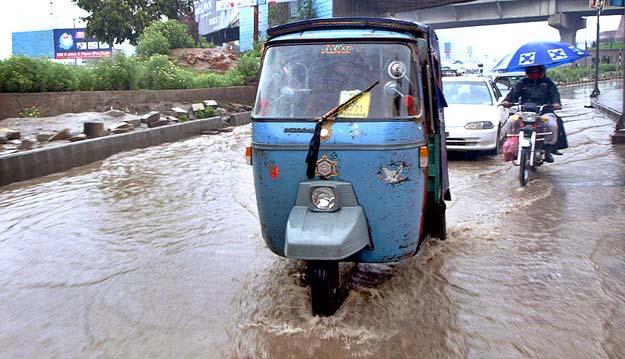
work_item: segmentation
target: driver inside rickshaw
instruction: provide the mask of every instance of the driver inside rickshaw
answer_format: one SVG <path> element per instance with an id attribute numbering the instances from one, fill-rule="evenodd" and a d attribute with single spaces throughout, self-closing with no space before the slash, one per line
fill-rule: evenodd
<path id="1" fill-rule="evenodd" d="M 347 86 L 353 84 L 355 77 L 353 73 L 354 69 L 346 60 L 341 58 L 337 55 L 333 55 L 325 66 L 319 66 L 316 76 L 312 76 L 311 87 L 312 91 L 307 104 L 305 112 L 309 114 L 315 113 L 319 116 L 324 115 L 318 111 L 328 111 L 339 104 L 342 91 L 348 90 Z"/>

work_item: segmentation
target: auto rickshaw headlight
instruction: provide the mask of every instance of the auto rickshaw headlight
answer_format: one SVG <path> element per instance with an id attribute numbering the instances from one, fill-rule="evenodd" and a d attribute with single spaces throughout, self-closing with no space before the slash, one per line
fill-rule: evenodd
<path id="1" fill-rule="evenodd" d="M 314 187 L 311 192 L 311 202 L 317 209 L 325 211 L 333 210 L 336 205 L 336 195 L 333 189 L 329 187 Z"/>
<path id="2" fill-rule="evenodd" d="M 473 130 L 490 129 L 494 128 L 494 126 L 492 122 L 488 121 L 478 121 L 476 122 L 471 122 L 467 123 L 464 127 L 466 129 Z"/>

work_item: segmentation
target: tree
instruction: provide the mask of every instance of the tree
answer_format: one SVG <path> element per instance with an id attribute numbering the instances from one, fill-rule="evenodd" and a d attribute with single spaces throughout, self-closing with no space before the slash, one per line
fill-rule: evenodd
<path id="1" fill-rule="evenodd" d="M 82 19 L 87 22 L 87 33 L 100 41 L 110 43 L 121 43 L 128 39 L 132 44 L 136 44 L 138 38 L 146 27 L 156 20 L 160 20 L 163 16 L 173 20 L 193 12 L 193 0 L 71 0 L 90 15 Z"/>

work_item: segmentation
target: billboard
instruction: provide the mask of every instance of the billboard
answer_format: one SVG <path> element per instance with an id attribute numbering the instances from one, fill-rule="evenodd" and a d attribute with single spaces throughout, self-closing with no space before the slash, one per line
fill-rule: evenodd
<path id="1" fill-rule="evenodd" d="M 71 29 L 54 29 L 53 32 L 55 59 L 73 59 L 92 58 L 107 57 L 112 55 L 112 47 L 110 44 L 97 41 L 97 39 L 87 37 L 86 32 L 84 28 L 73 28 Z"/>
<path id="2" fill-rule="evenodd" d="M 14 32 L 12 34 L 12 55 L 24 55 L 32 57 L 40 57 L 51 58 L 54 56 L 53 35 L 53 30 L 45 30 L 41 31 Z"/>
<path id="3" fill-rule="evenodd" d="M 195 19 L 198 23 L 198 29 L 200 34 L 203 35 L 212 33 L 221 29 L 227 28 L 230 24 L 233 13 L 233 9 L 236 7 L 235 3 L 215 0 L 194 0 L 195 14 Z"/>

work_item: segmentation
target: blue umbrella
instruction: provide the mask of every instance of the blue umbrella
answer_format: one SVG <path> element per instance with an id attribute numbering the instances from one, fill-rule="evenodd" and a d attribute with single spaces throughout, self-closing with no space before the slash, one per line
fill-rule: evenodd
<path id="1" fill-rule="evenodd" d="M 526 67 L 532 66 L 543 65 L 547 68 L 555 67 L 561 65 L 573 62 L 584 57 L 591 55 L 587 52 L 567 43 L 557 42 L 536 41 L 527 43 L 512 53 L 505 56 L 493 67 L 493 72 L 501 72 L 524 71 Z"/>

